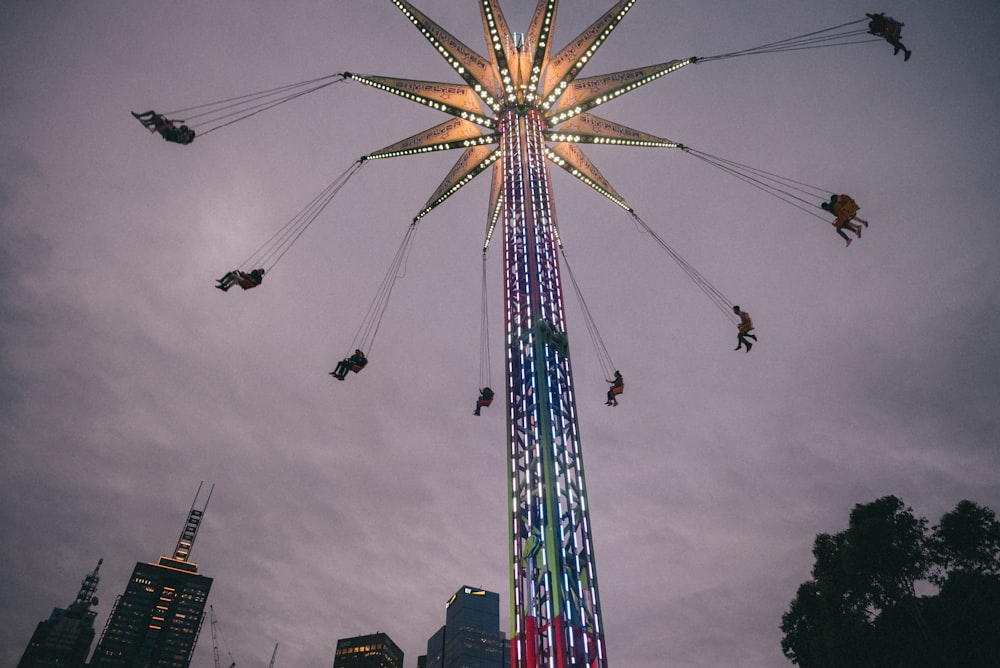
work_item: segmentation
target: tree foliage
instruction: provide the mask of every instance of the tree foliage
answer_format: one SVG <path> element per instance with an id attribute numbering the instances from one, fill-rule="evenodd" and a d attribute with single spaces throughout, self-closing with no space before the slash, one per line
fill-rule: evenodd
<path id="1" fill-rule="evenodd" d="M 938 584 L 943 584 L 948 572 L 957 570 L 985 575 L 1000 575 L 1000 525 L 993 511 L 964 499 L 957 505 L 955 510 L 943 516 L 939 525 L 935 526 L 930 548 L 936 564 L 943 574 L 936 573 L 932 579 Z"/>
<path id="2" fill-rule="evenodd" d="M 993 511 L 964 499 L 932 529 L 897 497 L 889 496 L 853 507 L 847 529 L 837 534 L 817 534 L 814 544 L 812 578 L 800 585 L 788 611 L 782 617 L 782 651 L 793 664 L 808 668 L 1000 668 L 1000 522 Z M 936 592 L 932 594 L 918 595 L 917 590 Z"/>

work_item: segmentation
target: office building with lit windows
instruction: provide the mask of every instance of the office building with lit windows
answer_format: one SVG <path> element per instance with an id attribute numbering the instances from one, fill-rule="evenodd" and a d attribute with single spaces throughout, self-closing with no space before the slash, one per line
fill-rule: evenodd
<path id="1" fill-rule="evenodd" d="M 204 512 L 192 507 L 172 558 L 162 555 L 157 563 L 137 563 L 124 593 L 116 599 L 90 663 L 93 668 L 188 668 L 205 618 L 205 608 L 213 579 L 199 574 L 197 564 L 190 562 L 188 557 Z"/>
<path id="2" fill-rule="evenodd" d="M 137 563 L 124 593 L 117 598 L 92 659 L 91 666 L 102 668 L 188 668 L 204 618 L 206 602 L 213 579 L 198 574 L 196 565 L 162 556 L 157 564 Z"/>
<path id="3" fill-rule="evenodd" d="M 374 634 L 338 640 L 334 661 L 333 668 L 403 668 L 403 651 L 391 640 L 387 634 L 379 632 Z"/>
<path id="4" fill-rule="evenodd" d="M 428 640 L 425 668 L 505 668 L 510 665 L 509 655 L 510 643 L 500 630 L 499 595 L 482 589 L 465 586 L 456 592 L 447 602 L 446 623 Z"/>

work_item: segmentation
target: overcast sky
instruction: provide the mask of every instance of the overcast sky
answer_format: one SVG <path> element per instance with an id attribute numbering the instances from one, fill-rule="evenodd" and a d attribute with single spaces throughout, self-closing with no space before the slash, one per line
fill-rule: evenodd
<path id="1" fill-rule="evenodd" d="M 102 558 L 98 631 L 136 563 L 171 554 L 200 480 L 217 485 L 191 557 L 214 582 L 210 598 L 237 666 L 265 666 L 278 642 L 277 666 L 331 666 L 336 639 L 383 630 L 404 650 L 409 668 L 443 622 L 448 597 L 465 583 L 500 592 L 505 633 L 509 595 L 504 411 L 498 405 L 471 416 L 479 380 L 481 254 L 490 183 L 481 177 L 422 220 L 364 372 L 338 384 L 327 375 L 349 346 L 409 223 L 459 155 L 453 153 L 375 161 L 358 172 L 258 290 L 221 293 L 212 286 L 359 157 L 446 119 L 435 112 L 353 82 L 341 83 L 181 147 L 148 134 L 128 112 L 174 109 L 343 71 L 457 82 L 449 67 L 388 0 L 149 2 L 14 0 L 0 9 L 0 435 L 1 665 L 14 665 L 38 622 L 73 600 L 81 579 Z M 584 150 L 644 220 L 726 295 L 753 314 L 760 340 L 751 353 L 735 352 L 735 329 L 625 213 L 561 171 L 552 175 L 559 223 L 576 278 L 627 389 L 616 409 L 604 406 L 605 383 L 571 289 L 566 300 L 609 660 L 617 668 L 781 668 L 779 619 L 810 570 L 815 534 L 842 531 L 852 506 L 894 493 L 933 524 L 963 498 L 1000 510 L 1000 235 L 996 203 L 1000 69 L 994 54 L 1000 7 L 995 1 L 870 3 L 809 0 L 671 2 L 639 1 L 583 73 L 587 76 L 692 56 L 711 56 L 821 29 L 884 11 L 903 21 L 909 63 L 883 42 L 695 64 L 599 109 L 599 115 L 721 156 L 854 196 L 871 226 L 848 250 L 828 225 L 679 151 L 593 147 Z M 472 0 L 418 0 L 417 6 L 477 51 L 485 53 L 478 7 Z M 563 0 L 553 38 L 559 49 L 611 6 L 611 0 Z M 489 254 L 493 383 L 502 387 L 501 251 Z M 505 0 L 510 28 L 526 30 L 535 1 Z M 192 666 L 212 665 L 207 623 Z"/>

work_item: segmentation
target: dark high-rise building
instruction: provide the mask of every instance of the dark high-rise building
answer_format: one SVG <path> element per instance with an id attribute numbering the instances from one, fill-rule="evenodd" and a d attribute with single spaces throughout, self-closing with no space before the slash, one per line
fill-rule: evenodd
<path id="1" fill-rule="evenodd" d="M 193 505 L 172 557 L 161 556 L 157 563 L 137 563 L 124 593 L 116 599 L 91 661 L 91 666 L 102 668 L 188 668 L 205 616 L 205 606 L 213 579 L 198 574 L 198 565 L 189 561 L 189 555 L 205 510 L 196 510 Z"/>
<path id="2" fill-rule="evenodd" d="M 387 634 L 379 632 L 374 634 L 338 640 L 333 668 L 403 668 L 403 651 L 391 640 Z"/>
<path id="3" fill-rule="evenodd" d="M 90 608 L 99 604 L 95 594 L 99 580 L 98 572 L 103 560 L 99 561 L 93 572 L 85 577 L 74 602 L 65 609 L 54 608 L 49 618 L 39 623 L 19 663 L 16 668 L 80 668 L 84 666 L 95 634 L 94 623 L 97 613 Z"/>
<path id="4" fill-rule="evenodd" d="M 510 645 L 500 630 L 499 617 L 499 594 L 466 586 L 453 595 L 447 604 L 446 623 L 428 641 L 425 668 L 508 668 Z"/>

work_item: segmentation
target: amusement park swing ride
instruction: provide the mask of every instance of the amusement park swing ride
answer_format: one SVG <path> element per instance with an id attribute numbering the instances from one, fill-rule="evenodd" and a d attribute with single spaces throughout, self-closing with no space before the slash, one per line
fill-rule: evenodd
<path id="1" fill-rule="evenodd" d="M 578 76 L 637 1 L 620 0 L 558 52 L 551 45 L 559 0 L 538 0 L 526 34 L 510 31 L 498 0 L 479 0 L 488 57 L 475 52 L 405 0 L 391 1 L 447 62 L 462 83 L 445 83 L 344 72 L 164 114 L 133 114 L 144 126 L 171 142 L 185 144 L 254 115 L 339 82 L 354 81 L 437 110 L 449 117 L 446 121 L 358 159 L 241 264 L 216 282 L 219 290 L 255 288 L 360 169 L 373 160 L 460 149 L 460 157 L 412 221 L 347 355 L 332 375 L 340 380 L 363 369 L 419 221 L 479 175 L 491 173 L 487 227 L 483 245 L 485 294 L 485 254 L 496 234 L 502 249 L 505 314 L 504 347 L 510 583 L 511 665 L 516 668 L 585 666 L 607 668 L 608 662 L 564 308 L 562 270 L 568 275 L 581 304 L 586 325 L 607 377 L 616 372 L 566 260 L 559 234 L 551 192 L 550 165 L 557 166 L 622 209 L 667 253 L 743 335 L 752 327 L 748 317 L 651 228 L 605 178 L 580 148 L 585 144 L 673 149 L 685 152 L 830 224 L 851 244 L 843 228 L 862 236 L 857 204 L 847 196 L 723 158 L 596 116 L 592 110 L 651 82 L 695 64 L 742 56 L 836 46 L 885 39 L 899 51 L 899 23 L 881 14 L 740 51 L 708 57 L 688 57 L 606 75 Z M 481 395 L 476 411 L 492 402 L 488 361 L 480 371 L 480 385 L 491 393 Z M 624 387 L 620 381 L 609 390 L 609 404 Z M 483 356 L 488 345 L 485 302 Z M 167 118 L 184 114 L 185 122 Z"/>

